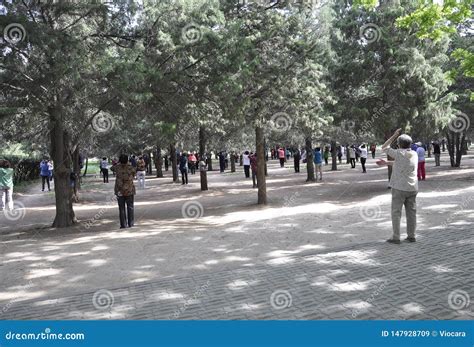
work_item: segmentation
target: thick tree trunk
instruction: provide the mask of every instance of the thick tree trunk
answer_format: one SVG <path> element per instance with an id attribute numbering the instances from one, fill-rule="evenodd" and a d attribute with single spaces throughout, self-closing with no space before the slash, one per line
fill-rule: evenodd
<path id="1" fill-rule="evenodd" d="M 212 160 L 212 152 L 209 152 L 207 156 L 207 170 L 209 171 L 213 171 Z"/>
<path id="2" fill-rule="evenodd" d="M 172 170 L 173 182 L 177 183 L 179 180 L 177 166 L 177 161 L 175 144 L 170 144 L 170 153 Z"/>
<path id="3" fill-rule="evenodd" d="M 337 147 L 336 149 L 337 144 L 335 141 L 331 141 L 331 155 L 332 163 L 331 170 L 333 171 L 337 171 Z"/>
<path id="4" fill-rule="evenodd" d="M 265 171 L 265 164 L 266 164 L 265 160 L 264 137 L 264 132 L 262 127 L 256 127 L 256 143 L 257 165 L 257 176 L 258 198 L 258 204 L 267 204 L 266 182 Z"/>
<path id="5" fill-rule="evenodd" d="M 157 148 L 155 162 L 156 171 L 157 171 L 156 177 L 158 178 L 162 178 L 163 176 L 162 165 L 163 159 L 162 154 L 162 150 L 160 146 L 161 145 L 157 145 Z"/>
<path id="6" fill-rule="evenodd" d="M 453 132 L 448 130 L 449 131 L 446 131 L 447 144 L 448 154 L 449 154 L 451 167 L 455 167 L 455 147 L 454 143 L 455 141 L 454 136 L 455 138 L 456 133 Z"/>
<path id="7" fill-rule="evenodd" d="M 54 167 L 54 183 L 56 210 L 56 214 L 52 227 L 61 228 L 71 226 L 77 222 L 73 209 L 72 198 L 72 190 L 70 186 L 71 160 L 69 149 L 69 138 L 61 118 L 60 109 L 56 108 L 49 109 L 50 121 L 50 137 L 51 143 L 50 152 Z"/>
<path id="8" fill-rule="evenodd" d="M 203 158 L 205 158 L 205 152 L 206 154 L 205 148 L 206 144 L 205 137 L 205 133 L 203 127 L 199 127 L 199 155 L 200 161 L 203 161 Z M 201 190 L 204 191 L 208 190 L 207 171 L 205 166 L 201 168 L 201 166 L 199 162 L 198 165 L 200 172 L 200 178 Z"/>
<path id="9" fill-rule="evenodd" d="M 315 181 L 314 162 L 313 158 L 312 141 L 311 137 L 307 137 L 305 140 L 306 155 L 307 165 L 307 180 L 305 181 L 310 182 Z"/>

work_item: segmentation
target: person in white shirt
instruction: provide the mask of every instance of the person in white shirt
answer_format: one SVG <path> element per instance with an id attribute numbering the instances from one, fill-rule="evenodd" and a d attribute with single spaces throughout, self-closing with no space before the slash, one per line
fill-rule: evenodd
<path id="1" fill-rule="evenodd" d="M 108 171 L 109 168 L 107 158 L 105 157 L 104 156 L 100 162 L 100 169 L 102 173 L 103 177 L 103 183 L 107 183 L 109 182 L 108 177 L 109 176 Z"/>
<path id="2" fill-rule="evenodd" d="M 416 152 L 411 149 L 412 140 L 411 137 L 405 134 L 399 136 L 401 129 L 399 129 L 382 145 L 382 150 L 395 160 L 387 161 L 381 160 L 377 161 L 377 165 L 392 165 L 392 174 L 390 180 L 390 186 L 392 190 L 392 201 L 391 212 L 393 232 L 393 236 L 387 242 L 396 244 L 400 244 L 400 226 L 402 210 L 403 206 L 405 206 L 407 225 L 407 241 L 411 242 L 415 242 L 416 220 L 416 198 L 418 191 L 417 169 L 418 165 L 418 156 Z M 398 136 L 398 149 L 393 149 L 389 147 Z"/>
<path id="3" fill-rule="evenodd" d="M 250 178 L 250 161 L 249 152 L 247 151 L 246 150 L 242 156 L 242 159 L 244 168 L 245 176 L 246 178 Z"/>
<path id="4" fill-rule="evenodd" d="M 419 143 L 416 143 L 417 147 L 416 152 L 418 156 L 418 175 L 417 173 L 418 180 L 425 180 L 426 176 L 425 167 L 425 150 L 423 147 L 421 142 L 417 142 Z"/>
<path id="5" fill-rule="evenodd" d="M 366 169 L 365 164 L 367 159 L 367 155 L 368 155 L 367 149 L 365 144 L 363 144 L 359 147 L 360 153 L 360 158 L 363 171 L 361 172 L 366 173 Z"/>

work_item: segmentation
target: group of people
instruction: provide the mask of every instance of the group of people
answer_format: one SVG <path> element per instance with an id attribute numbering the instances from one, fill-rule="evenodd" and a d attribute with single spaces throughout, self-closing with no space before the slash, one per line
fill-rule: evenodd
<path id="1" fill-rule="evenodd" d="M 147 161 L 145 160 L 148 156 L 142 155 L 138 156 L 138 158 L 134 155 L 128 157 L 127 155 L 127 160 L 135 171 L 134 179 L 135 177 L 138 181 L 140 189 L 145 189 L 145 182 L 147 170 Z M 115 174 L 114 167 L 121 162 L 115 158 L 111 160 L 111 164 L 110 166 L 107 157 L 103 157 L 100 161 L 99 165 L 103 180 L 104 183 L 109 183 L 109 169 Z"/>

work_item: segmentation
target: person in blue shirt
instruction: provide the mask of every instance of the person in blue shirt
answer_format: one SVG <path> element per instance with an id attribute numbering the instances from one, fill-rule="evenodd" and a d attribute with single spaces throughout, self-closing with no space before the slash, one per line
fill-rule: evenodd
<path id="1" fill-rule="evenodd" d="M 322 155 L 320 147 L 316 147 L 314 153 L 314 160 L 316 181 L 317 181 L 318 171 L 319 173 L 320 179 L 322 182 Z"/>
<path id="2" fill-rule="evenodd" d="M 48 191 L 50 191 L 50 178 L 49 180 L 50 174 L 49 165 L 47 160 L 45 158 L 40 164 L 40 175 L 42 179 L 42 190 L 44 193 L 45 187 L 45 183 L 47 183 Z"/>

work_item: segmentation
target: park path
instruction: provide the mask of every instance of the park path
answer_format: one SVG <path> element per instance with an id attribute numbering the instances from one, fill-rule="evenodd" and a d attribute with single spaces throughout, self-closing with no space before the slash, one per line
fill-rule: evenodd
<path id="1" fill-rule="evenodd" d="M 96 179 L 86 180 L 82 203 L 75 207 L 80 220 L 93 219 L 90 229 L 83 224 L 61 231 L 45 228 L 54 216 L 53 196 L 35 193 L 20 199 L 26 206 L 24 219 L 16 222 L 0 219 L 2 247 L 0 302 L 4 318 L 162 318 L 260 318 L 319 318 L 321 313 L 325 318 L 409 318 L 444 319 L 469 317 L 469 307 L 454 311 L 448 305 L 447 296 L 456 289 L 462 294 L 473 287 L 468 275 L 472 274 L 472 228 L 474 216 L 473 157 L 465 157 L 463 169 L 448 169 L 445 156 L 442 168 L 435 168 L 428 162 L 429 181 L 422 182 L 419 197 L 419 243 L 390 247 L 382 242 L 390 235 L 389 196 L 385 171 L 369 160 L 369 174 L 362 175 L 359 168 L 352 170 L 345 165 L 338 172 L 325 172 L 323 183 L 304 184 L 305 174 L 294 174 L 290 168 L 279 169 L 276 163 L 270 163 L 268 181 L 269 207 L 256 207 L 256 193 L 241 172 L 221 174 L 215 172 L 209 173 L 210 191 L 200 192 L 198 176 L 191 177 L 191 184 L 185 187 L 167 182 L 169 178 L 149 180 L 147 189 L 136 194 L 137 228 L 118 231 L 116 205 L 111 202 L 113 182 L 106 187 Z M 99 290 L 97 296 L 112 293 L 115 304 L 103 311 L 92 306 L 91 296 Z M 290 297 L 293 305 L 282 310 L 271 305 L 272 293 L 278 290 Z M 191 201 L 202 216 L 196 219 L 183 218 L 182 207 Z M 371 298 L 385 291 L 392 310 Z"/>

